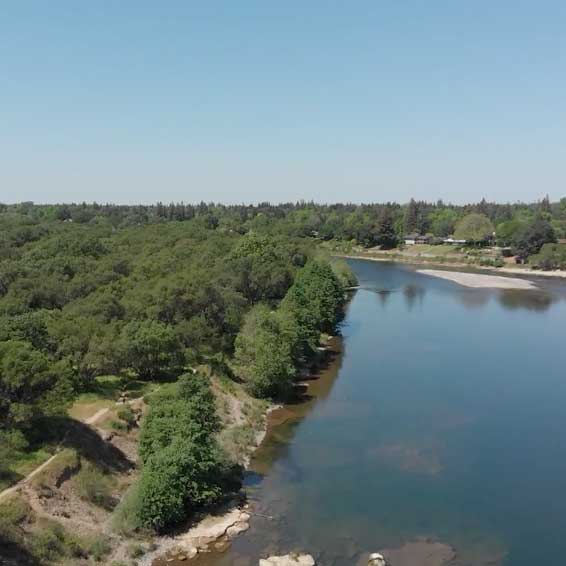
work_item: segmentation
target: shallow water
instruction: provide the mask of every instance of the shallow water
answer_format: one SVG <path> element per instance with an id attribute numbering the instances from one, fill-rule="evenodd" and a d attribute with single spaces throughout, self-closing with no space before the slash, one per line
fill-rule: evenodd
<path id="1" fill-rule="evenodd" d="M 542 281 L 540 291 L 512 291 L 468 289 L 447 281 L 421 275 L 408 266 L 351 260 L 362 285 L 350 302 L 342 329 L 342 355 L 336 356 L 309 389 L 312 399 L 279 413 L 262 447 L 257 452 L 246 485 L 256 514 L 249 532 L 237 538 L 226 553 L 197 559 L 200 566 L 256 565 L 261 555 L 301 550 L 312 553 L 322 565 L 345 566 L 363 562 L 365 554 L 425 536 L 453 545 L 458 554 L 457 565 L 562 566 L 566 563 L 566 295 L 564 283 Z"/>

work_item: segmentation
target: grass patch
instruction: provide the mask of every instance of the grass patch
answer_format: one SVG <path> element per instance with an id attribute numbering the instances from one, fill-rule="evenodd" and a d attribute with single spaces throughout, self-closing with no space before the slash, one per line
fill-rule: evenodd
<path id="1" fill-rule="evenodd" d="M 0 491 L 4 490 L 22 479 L 46 461 L 52 456 L 55 449 L 54 445 L 46 445 L 33 450 L 27 450 L 23 452 L 17 452 L 10 456 L 11 461 L 8 462 L 5 470 L 0 475 Z"/>
<path id="2" fill-rule="evenodd" d="M 78 420 L 85 420 L 91 417 L 103 408 L 113 407 L 123 393 L 129 398 L 132 399 L 145 396 L 150 394 L 160 386 L 159 382 L 137 380 L 124 377 L 108 375 L 95 378 L 90 391 L 81 394 L 76 399 L 69 411 L 70 416 Z"/>
<path id="3" fill-rule="evenodd" d="M 84 500 L 108 510 L 114 508 L 114 500 L 112 496 L 112 492 L 115 486 L 115 481 L 109 474 L 105 474 L 92 464 L 88 462 L 82 465 L 80 472 L 74 478 L 74 486 L 77 493 Z"/>
<path id="4" fill-rule="evenodd" d="M 130 536 L 141 529 L 140 516 L 141 500 L 140 500 L 138 483 L 136 482 L 127 490 L 113 514 L 111 524 L 114 531 L 122 535 Z"/>
<path id="5" fill-rule="evenodd" d="M 109 555 L 112 550 L 112 548 L 105 536 L 101 535 L 91 540 L 87 548 L 88 554 L 95 562 L 103 562 L 105 558 Z"/>
<path id="6" fill-rule="evenodd" d="M 73 418 L 77 420 L 83 421 L 93 416 L 100 410 L 114 406 L 115 402 L 113 401 L 97 398 L 96 394 L 92 393 L 86 393 L 80 395 L 70 408 L 68 414 Z"/>
<path id="7" fill-rule="evenodd" d="M 0 539 L 9 541 L 18 542 L 23 538 L 22 524 L 26 522 L 31 521 L 33 517 L 33 512 L 27 501 L 17 495 L 4 500 L 0 505 Z"/>
<path id="8" fill-rule="evenodd" d="M 219 439 L 220 444 L 230 459 L 237 462 L 241 462 L 243 457 L 247 456 L 250 452 L 255 442 L 256 429 L 247 422 L 241 425 L 237 425 L 223 431 Z"/>
<path id="9" fill-rule="evenodd" d="M 124 422 L 120 420 L 114 420 L 116 419 L 109 421 L 109 428 L 115 431 L 120 432 L 127 432 L 128 428 L 128 425 Z"/>
<path id="10" fill-rule="evenodd" d="M 65 481 L 79 471 L 80 467 L 80 460 L 77 452 L 73 449 L 67 448 L 60 452 L 50 464 L 38 474 L 31 479 L 31 484 L 36 487 L 49 487 L 54 485 L 58 487 Z"/>

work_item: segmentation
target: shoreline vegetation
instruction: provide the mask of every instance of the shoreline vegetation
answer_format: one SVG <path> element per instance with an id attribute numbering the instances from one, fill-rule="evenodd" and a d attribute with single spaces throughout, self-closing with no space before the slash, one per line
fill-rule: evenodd
<path id="1" fill-rule="evenodd" d="M 115 231 L 65 224 L 30 241 L 0 265 L 0 280 L 4 286 L 0 295 L 0 384 L 3 394 L 0 411 L 0 471 L 3 487 L 18 484 L 14 492 L 0 502 L 0 558 L 8 565 L 105 563 L 115 566 L 138 564 L 165 551 L 161 542 L 193 522 L 239 499 L 243 467 L 263 436 L 267 410 L 292 396 L 296 378 L 316 365 L 328 336 L 333 335 L 342 314 L 347 290 L 357 283 L 345 262 L 332 260 L 308 240 L 257 234 L 218 233 L 197 223 L 170 223 Z M 29 482 L 19 484 L 21 461 L 28 461 L 35 450 L 44 462 L 57 450 L 56 457 Z M 229 516 L 215 526 L 227 540 L 246 529 L 249 512 L 239 508 L 237 518 Z M 198 544 L 187 551 L 193 554 L 208 548 L 214 537 L 203 535 L 196 525 Z M 180 538 L 194 541 L 192 533 Z"/>
<path id="2" fill-rule="evenodd" d="M 527 267 L 504 267 L 484 266 L 473 263 L 466 263 L 462 261 L 447 261 L 443 258 L 411 256 L 407 257 L 400 254 L 387 252 L 365 252 L 352 252 L 346 253 L 336 252 L 332 252 L 333 257 L 344 259 L 361 259 L 378 262 L 401 263 L 412 265 L 428 265 L 449 268 L 454 268 L 494 273 L 498 273 L 528 277 L 544 277 L 557 278 L 561 279 L 566 278 L 566 271 L 559 270 L 555 271 L 544 271 L 531 269 Z"/>

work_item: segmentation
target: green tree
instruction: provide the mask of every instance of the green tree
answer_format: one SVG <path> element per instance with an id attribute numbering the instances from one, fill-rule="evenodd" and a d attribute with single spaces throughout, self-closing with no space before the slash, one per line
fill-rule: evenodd
<path id="1" fill-rule="evenodd" d="M 535 218 L 533 222 L 525 225 L 514 236 L 512 247 L 513 253 L 519 258 L 524 261 L 530 256 L 538 253 L 544 244 L 548 243 L 552 243 L 556 241 L 555 234 L 551 224 L 539 214 Z"/>
<path id="2" fill-rule="evenodd" d="M 419 209 L 418 205 L 412 197 L 405 210 L 403 223 L 403 227 L 405 234 L 409 234 L 413 233 L 418 229 Z"/>
<path id="3" fill-rule="evenodd" d="M 0 426 L 32 427 L 34 419 L 46 414 L 58 414 L 69 400 L 72 393 L 72 375 L 69 365 L 64 361 L 55 362 L 46 354 L 33 348 L 31 343 L 24 341 L 12 340 L 0 343 Z"/>
<path id="4" fill-rule="evenodd" d="M 121 345 L 123 349 L 125 362 L 130 367 L 143 379 L 162 376 L 177 370 L 182 366 L 182 350 L 173 327 L 154 320 L 135 320 L 125 325 L 121 333 Z"/>
<path id="5" fill-rule="evenodd" d="M 456 239 L 464 239 L 473 242 L 482 242 L 492 237 L 494 230 L 494 226 L 487 216 L 476 213 L 472 213 L 465 216 L 456 224 L 454 234 Z"/>
<path id="6" fill-rule="evenodd" d="M 397 245 L 398 241 L 397 235 L 395 229 L 395 219 L 393 213 L 389 207 L 384 207 L 380 212 L 378 218 L 378 231 L 376 239 L 376 244 L 381 246 L 385 249 L 389 249 L 393 248 Z"/>
<path id="7" fill-rule="evenodd" d="M 139 455 L 144 463 L 152 456 L 166 447 L 176 438 L 190 439 L 194 441 L 199 441 L 205 439 L 218 431 L 220 424 L 216 413 L 215 400 L 206 378 L 199 374 L 185 374 L 179 378 L 173 393 L 166 395 L 159 395 L 151 404 L 149 413 L 144 421 L 140 437 Z"/>
<path id="8" fill-rule="evenodd" d="M 285 333 L 279 315 L 264 305 L 258 305 L 251 310 L 246 317 L 242 328 L 235 341 L 235 358 L 240 376 L 247 382 L 248 387 L 253 395 L 261 398 L 268 397 L 276 398 L 286 396 L 291 388 L 295 372 L 292 355 L 293 345 L 290 340 L 290 335 Z"/>
<path id="9" fill-rule="evenodd" d="M 515 239 L 518 233 L 524 228 L 525 224 L 524 222 L 518 219 L 512 219 L 499 224 L 496 231 L 496 237 L 498 245 L 503 246 L 510 246 Z"/>
<path id="10" fill-rule="evenodd" d="M 450 208 L 443 208 L 432 211 L 429 216 L 431 232 L 438 237 L 446 237 L 453 234 L 456 223 L 458 219 L 458 213 Z"/>

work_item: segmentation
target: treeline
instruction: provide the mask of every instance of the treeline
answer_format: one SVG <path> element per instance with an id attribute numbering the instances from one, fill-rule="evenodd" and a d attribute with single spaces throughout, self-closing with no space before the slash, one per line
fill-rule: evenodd
<path id="1" fill-rule="evenodd" d="M 76 204 L 40 205 L 25 203 L 14 205 L 0 205 L 0 215 L 5 225 L 10 223 L 13 229 L 0 240 L 0 258 L 27 242 L 42 238 L 45 231 L 62 222 L 103 226 L 118 229 L 134 226 L 172 222 L 188 222 L 203 229 L 244 234 L 250 231 L 296 237 L 314 236 L 323 240 L 337 239 L 352 242 L 366 247 L 381 246 L 387 248 L 394 247 L 402 241 L 403 236 L 411 234 L 429 235 L 440 239 L 455 234 L 463 219 L 471 215 L 478 215 L 486 220 L 500 245 L 514 246 L 520 251 L 533 251 L 519 245 L 525 233 L 537 219 L 548 223 L 555 238 L 566 238 L 566 197 L 555 203 L 546 197 L 535 203 L 503 204 L 483 201 L 465 205 L 453 205 L 439 201 L 434 203 L 413 200 L 403 205 L 395 203 L 373 204 L 341 204 L 325 205 L 303 202 L 278 204 L 262 203 L 255 205 L 226 205 L 202 202 L 198 204 L 177 203 L 149 205 Z"/>

